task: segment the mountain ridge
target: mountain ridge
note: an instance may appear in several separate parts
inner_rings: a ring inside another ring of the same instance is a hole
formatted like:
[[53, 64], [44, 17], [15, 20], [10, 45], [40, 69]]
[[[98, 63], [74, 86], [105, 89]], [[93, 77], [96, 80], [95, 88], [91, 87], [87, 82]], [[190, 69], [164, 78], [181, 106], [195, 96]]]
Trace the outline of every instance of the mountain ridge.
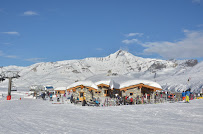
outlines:
[[[198, 64], [196, 60], [168, 60], [154, 59], [138, 57], [126, 51], [122, 50], [118, 50], [118, 51], [105, 57], [94, 57], [77, 60], [68, 60], [52, 62], [43, 62], [34, 64], [27, 67], [9, 66], [3, 68], [6, 70], [12, 70], [19, 71], [20, 78], [13, 81], [14, 85], [12, 86], [21, 87], [25, 87], [27, 88], [32, 85], [52, 85], [55, 87], [67, 86], [72, 83], [79, 80], [83, 80], [91, 76], [99, 74], [106, 74], [110, 71], [115, 74], [128, 75], [137, 79], [144, 79], [149, 80], [156, 81], [161, 84], [164, 90], [171, 90], [172, 87], [174, 91], [191, 87], [191, 84], [185, 86], [185, 82], [182, 79], [183, 76], [187, 77], [191, 75], [197, 71], [203, 72], [199, 68], [203, 67], [202, 63], [198, 68]], [[180, 78], [180, 85], [183, 84], [180, 87], [171, 77], [177, 78], [176, 77]], [[0, 83], [0, 87], [7, 87], [7, 81]], [[195, 86], [195, 90], [199, 93], [199, 89]], [[201, 87], [201, 81], [198, 85]]]

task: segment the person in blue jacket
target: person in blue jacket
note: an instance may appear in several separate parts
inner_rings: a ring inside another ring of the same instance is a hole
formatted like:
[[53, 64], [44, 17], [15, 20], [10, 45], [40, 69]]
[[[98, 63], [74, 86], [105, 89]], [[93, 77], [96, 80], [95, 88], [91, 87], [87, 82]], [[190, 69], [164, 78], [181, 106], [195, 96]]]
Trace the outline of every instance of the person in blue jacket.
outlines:
[[182, 93], [182, 100], [184, 101], [186, 99], [186, 95], [184, 90]]
[[186, 102], [189, 103], [189, 99], [190, 91], [192, 89], [188, 88], [190, 89], [186, 90], [186, 94], [185, 92], [186, 96]]
[[52, 93], [50, 93], [50, 101], [52, 101]]

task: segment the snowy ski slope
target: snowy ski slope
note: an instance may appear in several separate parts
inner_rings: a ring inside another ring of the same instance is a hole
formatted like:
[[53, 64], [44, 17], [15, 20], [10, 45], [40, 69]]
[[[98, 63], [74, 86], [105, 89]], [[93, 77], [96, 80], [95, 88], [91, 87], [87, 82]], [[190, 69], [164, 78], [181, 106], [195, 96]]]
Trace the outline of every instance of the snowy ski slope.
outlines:
[[0, 133], [4, 134], [5, 133], [9, 134], [18, 133], [29, 133], [27, 134], [40, 133], [46, 134], [50, 133], [81, 134], [87, 133], [86, 134], [135, 134], [135, 133], [144, 134], [148, 133], [153, 134], [161, 133], [164, 134], [170, 134], [168, 133], [177, 134], [189, 133], [196, 134], [202, 134], [203, 130], [203, 100], [193, 100], [189, 103], [169, 103], [155, 104], [133, 105], [118, 106], [104, 107], [88, 107], [76, 106], [72, 104], [53, 104], [49, 101], [44, 101], [40, 99], [25, 99], [19, 100], [19, 95], [13, 95], [13, 99], [7, 102], [5, 98], [0, 98]]

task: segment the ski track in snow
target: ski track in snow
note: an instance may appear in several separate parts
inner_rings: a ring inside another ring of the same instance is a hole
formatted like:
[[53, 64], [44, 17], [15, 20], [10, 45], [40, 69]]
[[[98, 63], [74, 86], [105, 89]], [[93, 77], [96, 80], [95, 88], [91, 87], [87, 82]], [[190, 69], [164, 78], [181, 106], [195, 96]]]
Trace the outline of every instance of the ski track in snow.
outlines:
[[14, 96], [11, 101], [5, 101], [6, 97], [0, 98], [0, 133], [4, 134], [5, 133], [9, 134], [16, 133], [56, 133], [79, 134], [87, 133], [88, 134], [115, 134], [154, 133], [163, 133], [167, 134], [176, 133], [176, 134], [189, 133], [201, 134], [203, 130], [203, 100], [192, 100], [189, 104], [185, 103], [173, 103], [153, 104], [120, 106], [102, 107], [83, 107], [78, 105], [68, 104], [53, 104], [49, 101], [44, 101], [40, 99], [25, 99], [19, 100], [19, 96]]

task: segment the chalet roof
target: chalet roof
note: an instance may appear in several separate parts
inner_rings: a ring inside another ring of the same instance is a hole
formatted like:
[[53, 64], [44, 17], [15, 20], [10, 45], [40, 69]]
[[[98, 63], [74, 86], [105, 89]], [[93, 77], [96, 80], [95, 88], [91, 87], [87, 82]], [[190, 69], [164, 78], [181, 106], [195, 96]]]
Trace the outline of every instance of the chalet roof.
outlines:
[[98, 74], [100, 75], [96, 75], [88, 78], [85, 80], [89, 80], [93, 82], [97, 85], [103, 84], [108, 85], [112, 88], [110, 89], [116, 88], [114, 89], [118, 89], [120, 88], [120, 84], [118, 84], [124, 81], [130, 80], [134, 79], [125, 75], [112, 75], [114, 74], [110, 75], [104, 74]]
[[101, 75], [96, 75], [88, 78], [84, 81], [79, 81], [74, 83], [67, 87], [67, 89], [68, 89], [81, 85], [91, 87], [97, 89], [98, 89], [98, 85], [102, 85], [101, 84], [109, 86], [112, 89], [120, 89], [130, 87], [134, 85], [140, 85], [138, 84], [146, 85], [146, 86], [158, 89], [162, 89], [162, 87], [157, 83], [152, 81], [146, 80], [136, 80], [133, 78], [129, 76], [125, 75], [113, 75], [99, 74]]
[[123, 88], [128, 87], [134, 85], [143, 84], [148, 86], [157, 88], [162, 89], [162, 87], [157, 83], [152, 81], [146, 80], [130, 80], [125, 82], [124, 82], [120, 84], [120, 89]]
[[54, 89], [55, 91], [58, 90], [66, 90], [66, 87], [58, 87]]
[[69, 89], [75, 87], [79, 85], [81, 85], [94, 88], [94, 89], [98, 89], [97, 85], [96, 85], [91, 81], [86, 80], [84, 81], [79, 81], [72, 84], [67, 87], [67, 89]]
[[113, 75], [99, 74], [101, 75], [96, 75], [88, 78], [85, 80], [89, 80], [95, 83], [95, 85], [103, 84], [108, 85], [109, 85], [111, 89], [115, 88], [116, 89], [120, 89], [126, 87], [128, 87], [134, 85], [141, 84], [141, 83], [145, 85], [147, 85], [153, 87], [162, 89], [162, 87], [157, 83], [152, 81], [146, 80], [136, 80], [132, 77], [125, 75]]

